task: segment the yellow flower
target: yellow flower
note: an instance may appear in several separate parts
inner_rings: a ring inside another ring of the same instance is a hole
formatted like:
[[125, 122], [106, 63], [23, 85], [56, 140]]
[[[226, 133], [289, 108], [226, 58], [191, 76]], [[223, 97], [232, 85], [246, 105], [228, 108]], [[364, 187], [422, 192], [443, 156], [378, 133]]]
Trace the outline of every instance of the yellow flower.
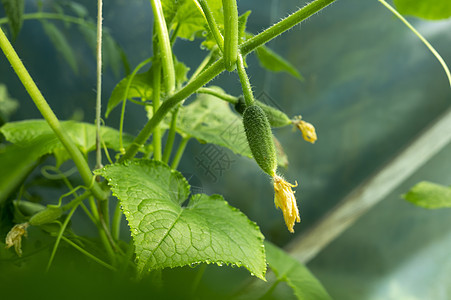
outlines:
[[311, 124], [302, 120], [300, 115], [292, 121], [295, 126], [301, 131], [304, 139], [305, 140], [313, 144], [317, 139], [316, 131], [314, 126]]
[[26, 230], [29, 224], [27, 223], [24, 223], [20, 224], [16, 224], [8, 233], [6, 237], [6, 249], [8, 249], [13, 246], [15, 247], [15, 250], [18, 256], [22, 256], [22, 251], [21, 246], [22, 236], [28, 237], [27, 236], [27, 232]]
[[293, 185], [285, 181], [284, 179], [277, 175], [273, 177], [274, 184], [275, 198], [275, 206], [282, 210], [285, 222], [288, 229], [291, 233], [295, 233], [293, 229], [295, 222], [300, 222], [299, 212], [294, 194], [292, 187], [296, 187], [297, 183]]

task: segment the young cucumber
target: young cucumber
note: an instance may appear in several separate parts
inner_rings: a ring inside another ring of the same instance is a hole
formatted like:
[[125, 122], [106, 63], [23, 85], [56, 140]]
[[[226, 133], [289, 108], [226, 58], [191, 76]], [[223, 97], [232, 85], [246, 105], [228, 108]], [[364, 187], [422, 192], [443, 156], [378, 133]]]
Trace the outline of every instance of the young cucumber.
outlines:
[[225, 66], [228, 71], [234, 71], [238, 55], [238, 41], [239, 37], [238, 28], [238, 13], [236, 0], [222, 0], [223, 5], [224, 19], [224, 60]]
[[47, 206], [47, 208], [37, 213], [31, 217], [29, 221], [30, 225], [37, 226], [52, 222], [57, 219], [62, 215], [63, 211], [61, 207], [55, 206]]
[[269, 121], [265, 113], [261, 107], [257, 105], [251, 105], [244, 110], [243, 117], [243, 124], [250, 149], [255, 160], [263, 171], [274, 178], [277, 165], [276, 151]]
[[[292, 124], [292, 121], [286, 114], [274, 107], [267, 105], [262, 102], [255, 100], [255, 104], [259, 106], [265, 113], [272, 128], [288, 126], [288, 125]], [[243, 114], [246, 107], [245, 100], [244, 102], [244, 97], [240, 96], [236, 104], [235, 105], [235, 109], [238, 113]]]

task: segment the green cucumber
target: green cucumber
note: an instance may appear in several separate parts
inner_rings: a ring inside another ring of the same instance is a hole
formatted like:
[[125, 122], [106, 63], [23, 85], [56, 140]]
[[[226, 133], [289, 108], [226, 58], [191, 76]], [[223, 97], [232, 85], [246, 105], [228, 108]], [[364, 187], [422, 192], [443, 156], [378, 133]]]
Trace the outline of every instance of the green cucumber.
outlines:
[[277, 161], [276, 152], [271, 127], [265, 113], [262, 108], [256, 105], [251, 105], [244, 110], [243, 117], [243, 123], [248, 143], [254, 159], [263, 171], [274, 178], [277, 167]]
[[31, 217], [29, 221], [30, 225], [37, 226], [49, 223], [54, 221], [60, 217], [62, 215], [63, 211], [61, 207], [57, 206], [51, 206], [49, 205], [43, 210], [37, 213]]

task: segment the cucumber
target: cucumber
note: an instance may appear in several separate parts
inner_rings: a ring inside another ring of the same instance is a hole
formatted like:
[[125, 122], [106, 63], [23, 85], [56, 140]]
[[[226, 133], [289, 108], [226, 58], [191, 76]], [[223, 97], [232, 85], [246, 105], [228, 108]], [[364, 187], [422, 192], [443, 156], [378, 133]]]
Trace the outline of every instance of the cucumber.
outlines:
[[57, 219], [62, 215], [63, 211], [61, 207], [56, 206], [52, 206], [48, 205], [47, 208], [37, 213], [31, 217], [29, 221], [30, 225], [37, 226], [45, 224], [52, 222]]
[[[274, 107], [267, 105], [261, 101], [255, 100], [255, 104], [259, 106], [265, 113], [272, 128], [283, 127], [292, 124], [292, 121], [286, 114]], [[239, 96], [237, 102], [234, 107], [237, 112], [242, 115], [246, 107], [245, 101], [243, 96]]]
[[263, 171], [274, 178], [277, 167], [277, 162], [276, 151], [270, 124], [263, 109], [257, 105], [251, 105], [244, 110], [243, 117], [243, 123], [248, 143], [254, 158], [257, 163]]

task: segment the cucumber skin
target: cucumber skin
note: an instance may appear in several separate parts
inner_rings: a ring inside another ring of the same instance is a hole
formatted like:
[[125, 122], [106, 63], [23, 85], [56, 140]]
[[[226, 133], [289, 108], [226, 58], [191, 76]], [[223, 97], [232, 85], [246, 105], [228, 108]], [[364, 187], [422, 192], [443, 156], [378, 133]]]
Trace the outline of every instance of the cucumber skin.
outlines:
[[48, 206], [47, 208], [37, 213], [31, 217], [29, 221], [30, 225], [37, 226], [45, 224], [52, 222], [57, 219], [62, 215], [63, 211], [61, 207], [56, 207]]
[[243, 123], [248, 143], [254, 158], [257, 163], [263, 171], [274, 178], [277, 167], [277, 160], [275, 147], [270, 124], [263, 109], [257, 105], [251, 105], [244, 110], [243, 117]]
[[[265, 113], [272, 128], [283, 127], [292, 124], [291, 120], [286, 114], [274, 107], [267, 105], [260, 101], [255, 100], [255, 104], [261, 107]], [[234, 107], [237, 112], [242, 115], [246, 107], [244, 99], [241, 95]]]

